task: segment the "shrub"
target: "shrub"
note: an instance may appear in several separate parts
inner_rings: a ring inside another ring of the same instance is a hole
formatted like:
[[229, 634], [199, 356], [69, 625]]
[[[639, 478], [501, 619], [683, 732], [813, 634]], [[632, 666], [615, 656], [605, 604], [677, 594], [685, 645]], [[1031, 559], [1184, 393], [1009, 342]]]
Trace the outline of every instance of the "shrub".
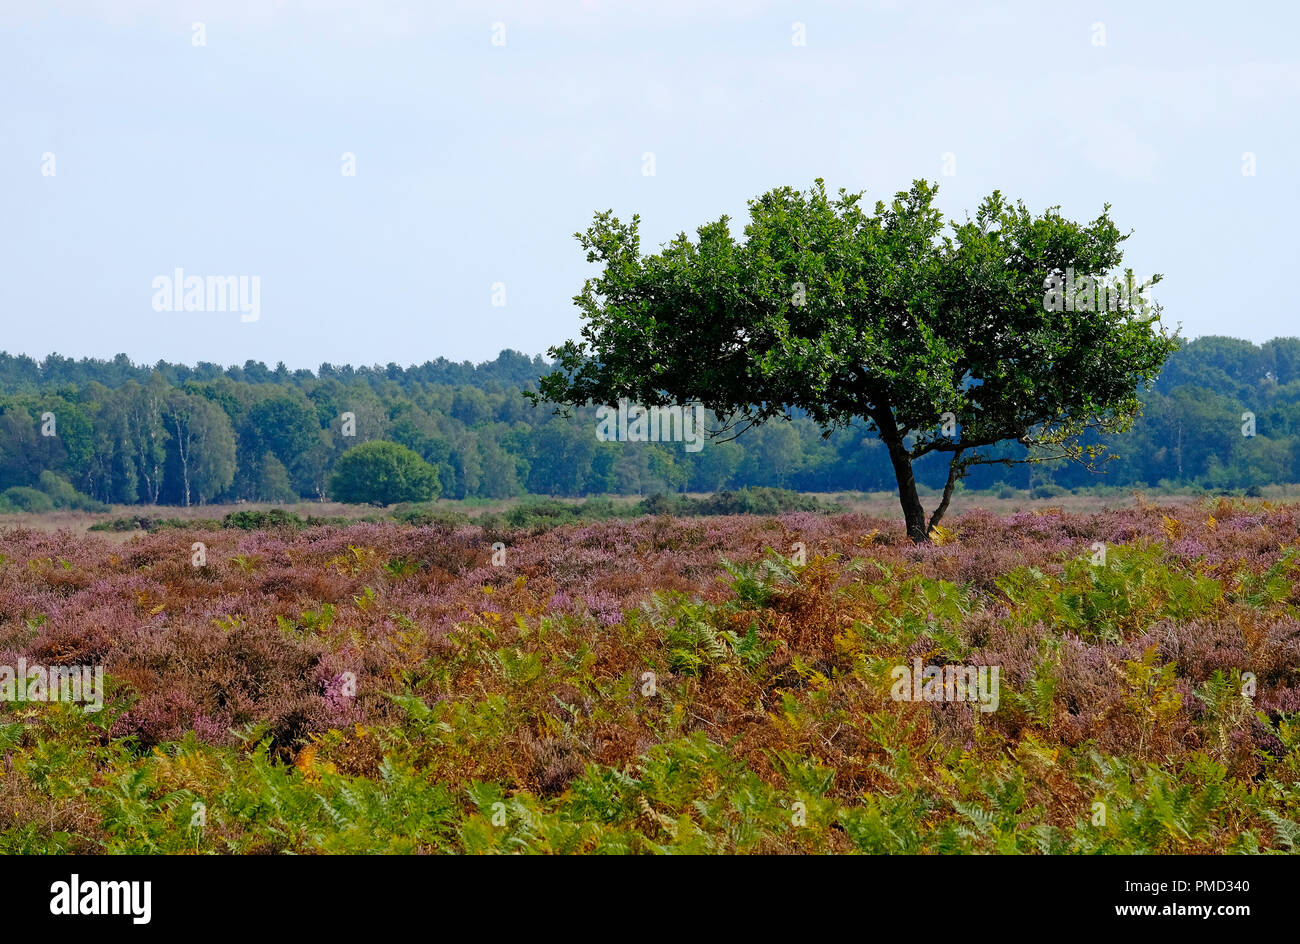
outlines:
[[541, 527], [551, 527], [577, 520], [577, 510], [576, 506], [554, 499], [542, 499], [525, 501], [507, 511], [504, 517], [508, 525], [515, 528], [530, 529]]
[[259, 466], [256, 489], [258, 500], [268, 502], [296, 502], [299, 496], [292, 486], [288, 471], [284, 465], [274, 454], [268, 452], [263, 456]]
[[660, 515], [664, 514], [682, 516], [700, 514], [701, 502], [684, 495], [671, 495], [664, 493], [657, 493], [647, 497], [638, 503], [638, 511], [645, 515]]
[[133, 531], [141, 528], [139, 516], [128, 516], [97, 522], [89, 527], [88, 531], [100, 532], [119, 533]]
[[815, 497], [786, 489], [765, 487], [746, 487], [734, 492], [722, 491], [699, 502], [699, 514], [710, 515], [745, 514], [774, 515], [792, 512], [819, 512], [830, 513], [840, 510], [834, 504], [823, 501]]
[[696, 499], [683, 495], [656, 494], [648, 497], [639, 503], [640, 514], [687, 516], [741, 515], [775, 515], [793, 512], [814, 512], [831, 513], [840, 510], [838, 506], [812, 496], [786, 489], [766, 487], [747, 487], [734, 491], [722, 491], [702, 499]]
[[636, 517], [639, 512], [635, 504], [617, 504], [610, 498], [606, 496], [596, 496], [587, 499], [579, 506], [578, 513], [580, 518], [590, 520], [598, 520], [616, 517]]
[[55, 507], [53, 500], [40, 490], [24, 486], [14, 486], [0, 493], [0, 510], [22, 512], [31, 512], [38, 513], [52, 511]]
[[394, 510], [392, 517], [395, 522], [419, 527], [428, 526], [443, 526], [455, 528], [461, 527], [469, 523], [469, 516], [462, 511], [453, 510], [449, 508], [437, 508], [431, 503], [418, 503]]
[[38, 489], [48, 495], [56, 508], [89, 511], [106, 511], [111, 507], [78, 492], [66, 478], [49, 470], [41, 471]]
[[407, 447], [392, 442], [375, 440], [351, 448], [338, 459], [330, 484], [330, 493], [335, 500], [347, 503], [368, 503], [384, 506], [402, 502], [425, 502], [437, 498], [440, 488], [437, 469]]
[[289, 527], [296, 528], [304, 526], [306, 522], [297, 514], [276, 508], [264, 511], [247, 510], [229, 513], [222, 520], [222, 527], [233, 528], [250, 531], [255, 530]]

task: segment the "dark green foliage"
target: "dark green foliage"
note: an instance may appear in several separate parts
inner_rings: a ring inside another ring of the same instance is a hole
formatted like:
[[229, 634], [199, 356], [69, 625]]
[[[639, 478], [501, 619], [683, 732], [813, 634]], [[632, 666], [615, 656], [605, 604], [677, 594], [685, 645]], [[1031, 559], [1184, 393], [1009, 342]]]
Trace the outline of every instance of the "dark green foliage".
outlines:
[[41, 490], [23, 486], [16, 486], [5, 490], [0, 496], [0, 511], [41, 512], [52, 511], [55, 506], [53, 500]]
[[638, 510], [644, 514], [668, 514], [678, 516], [697, 516], [746, 514], [773, 515], [799, 511], [833, 513], [842, 509], [833, 503], [786, 489], [761, 487], [747, 487], [734, 491], [723, 491], [701, 499], [683, 495], [656, 494], [639, 503]]
[[276, 508], [263, 511], [254, 510], [234, 512], [225, 516], [222, 521], [222, 527], [231, 527], [249, 531], [283, 527], [303, 527], [305, 520], [296, 514]]
[[[823, 440], [813, 419], [796, 410], [792, 422], [764, 425], [729, 443], [710, 443], [694, 454], [673, 443], [596, 442], [594, 410], [578, 410], [569, 422], [530, 407], [520, 394], [527, 382], [506, 380], [527, 365], [534, 378], [550, 366], [544, 361], [506, 355], [486, 365], [373, 370], [331, 367], [320, 377], [304, 371], [252, 382], [261, 373], [237, 367], [158, 365], [162, 382], [221, 407], [236, 435], [235, 481], [223, 492], [205, 496], [208, 503], [324, 497], [334, 462], [352, 442], [338, 435], [340, 413], [357, 411], [359, 437], [388, 423], [385, 437], [409, 447], [438, 470], [443, 498], [513, 498], [530, 490], [549, 497], [618, 494], [638, 498], [778, 486], [804, 492], [880, 491], [895, 488], [888, 448], [861, 427], [839, 429]], [[1112, 459], [1098, 475], [1080, 464], [972, 466], [965, 481], [970, 488], [1026, 498], [1028, 490], [1109, 488], [1122, 495], [1135, 488], [1241, 494], [1253, 487], [1276, 497], [1278, 484], [1300, 481], [1300, 339], [1281, 338], [1259, 346], [1226, 338], [1202, 337], [1173, 353], [1154, 389], [1141, 394], [1144, 412], [1130, 432], [1110, 437]], [[23, 485], [53, 494], [42, 482], [41, 472], [59, 475], [89, 500], [117, 504], [146, 503], [155, 490], [162, 504], [183, 504], [183, 478], [175, 427], [175, 402], [165, 388], [148, 391], [152, 368], [134, 368], [124, 356], [107, 363], [50, 357], [45, 364], [0, 353], [0, 490]], [[309, 405], [318, 432], [306, 455], [286, 460], [254, 446], [277, 441], [276, 430], [258, 429], [258, 422], [279, 423], [279, 407], [254, 408], [270, 399], [303, 420], [302, 396]], [[941, 495], [947, 475], [947, 456], [933, 451], [913, 463], [919, 495]], [[1012, 442], [989, 448], [992, 456], [1022, 461], [1030, 452]], [[58, 437], [40, 436], [40, 415], [48, 410], [58, 417]], [[478, 425], [467, 425], [453, 414], [458, 384], [472, 385], [479, 396], [461, 394], [457, 413]], [[1242, 436], [1242, 413], [1257, 416], [1257, 436]], [[202, 478], [220, 483], [224, 474], [218, 461]], [[193, 457], [206, 448], [195, 439]], [[374, 416], [376, 402], [388, 418]], [[1096, 444], [1090, 432], [1079, 443]], [[212, 442], [222, 450], [220, 429]]]
[[369, 503], [383, 506], [397, 503], [431, 501], [439, 495], [440, 487], [437, 470], [408, 448], [389, 441], [373, 441], [352, 447], [339, 458], [330, 481], [330, 491], [333, 499], [347, 503]]
[[262, 457], [259, 470], [256, 499], [260, 501], [273, 502], [293, 502], [299, 499], [293, 488], [288, 471], [283, 463], [273, 454], [269, 452]]
[[509, 510], [505, 516], [507, 523], [514, 528], [548, 527], [577, 520], [579, 511], [576, 506], [554, 500], [533, 500], [521, 504]]
[[108, 509], [107, 505], [89, 498], [76, 490], [65, 477], [45, 469], [39, 476], [39, 489], [48, 495], [56, 508], [61, 509], [91, 511], [104, 511]]

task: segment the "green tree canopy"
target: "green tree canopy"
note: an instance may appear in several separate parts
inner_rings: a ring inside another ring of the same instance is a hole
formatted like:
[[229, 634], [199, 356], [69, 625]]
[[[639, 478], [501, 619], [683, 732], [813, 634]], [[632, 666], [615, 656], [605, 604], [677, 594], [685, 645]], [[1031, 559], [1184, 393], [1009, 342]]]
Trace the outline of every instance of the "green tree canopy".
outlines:
[[295, 502], [298, 497], [292, 486], [288, 472], [283, 463], [269, 451], [263, 455], [259, 464], [256, 485], [258, 500], [273, 502]]
[[348, 503], [368, 503], [386, 505], [402, 502], [429, 501], [437, 498], [440, 490], [437, 470], [410, 449], [390, 441], [375, 440], [355, 446], [343, 453], [336, 464], [330, 484], [330, 494], [335, 500]]
[[[655, 254], [641, 255], [638, 216], [628, 225], [604, 211], [578, 239], [600, 271], [575, 298], [584, 318], [581, 339], [550, 349], [559, 369], [542, 378], [533, 399], [566, 405], [615, 404], [622, 396], [648, 406], [698, 400], [723, 420], [715, 436], [733, 434], [798, 409], [812, 418], [825, 433], [859, 422], [878, 435], [888, 449], [910, 537], [923, 542], [945, 512], [955, 484], [976, 463], [1010, 460], [980, 451], [1010, 439], [1032, 448], [1032, 461], [1066, 458], [1091, 464], [1100, 458], [1099, 447], [1078, 442], [1086, 430], [1123, 431], [1140, 409], [1137, 389], [1151, 384], [1176, 343], [1146, 304], [1068, 306], [1074, 310], [1053, 310], [1044, 291], [1050, 280], [1072, 274], [1098, 278], [1119, 273], [1124, 238], [1104, 210], [1091, 224], [1066, 221], [1055, 207], [1037, 216], [996, 192], [984, 200], [973, 219], [947, 227], [934, 203], [938, 188], [921, 181], [867, 213], [858, 194], [827, 195], [821, 179], [806, 193], [784, 186], [751, 201], [743, 241], [733, 237], [727, 216], [699, 227], [694, 242], [683, 232]], [[913, 477], [912, 462], [931, 452], [949, 454], [949, 473], [942, 501], [927, 524]]]
[[179, 461], [184, 504], [189, 507], [192, 496], [203, 503], [228, 488], [233, 481], [236, 465], [236, 447], [234, 430], [226, 414], [217, 404], [202, 397], [173, 389], [168, 396], [163, 411], [163, 419]]

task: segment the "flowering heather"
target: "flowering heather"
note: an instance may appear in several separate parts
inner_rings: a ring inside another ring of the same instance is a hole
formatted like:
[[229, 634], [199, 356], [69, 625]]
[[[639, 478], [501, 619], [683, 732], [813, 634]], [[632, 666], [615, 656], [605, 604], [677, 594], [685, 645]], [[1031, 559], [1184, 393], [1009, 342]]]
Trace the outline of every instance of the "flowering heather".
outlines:
[[[0, 802], [0, 851], [183, 852], [537, 851], [902, 852], [1291, 852], [1300, 823], [1300, 525], [1295, 507], [1222, 501], [1218, 504], [1132, 507], [1083, 516], [1046, 508], [1002, 517], [979, 511], [949, 520], [931, 545], [913, 545], [897, 523], [857, 515], [616, 519], [532, 533], [374, 523], [293, 531], [159, 531], [118, 546], [96, 537], [15, 529], [0, 534], [0, 665], [103, 666], [108, 687], [102, 712], [64, 702], [0, 701], [0, 749], [9, 772]], [[909, 666], [997, 668], [1001, 695], [993, 712], [962, 698], [900, 698], [890, 674]], [[206, 565], [192, 565], [193, 542], [204, 542]]]

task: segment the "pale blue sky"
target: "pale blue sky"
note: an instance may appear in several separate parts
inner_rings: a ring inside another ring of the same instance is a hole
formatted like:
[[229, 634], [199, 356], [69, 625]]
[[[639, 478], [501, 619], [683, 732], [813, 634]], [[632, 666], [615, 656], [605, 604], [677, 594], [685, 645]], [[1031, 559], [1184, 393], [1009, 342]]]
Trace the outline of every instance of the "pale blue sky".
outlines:
[[[1186, 335], [1227, 334], [1259, 340], [1298, 333], [1294, 304], [1300, 157], [1300, 3], [1217, 4], [1106, 2], [765, 2], [761, 0], [554, 0], [471, 2], [180, 0], [0, 0], [0, 348], [32, 355], [109, 356], [124, 350], [134, 361], [283, 361], [290, 366], [489, 359], [505, 346], [536, 354], [578, 332], [573, 298], [589, 268], [572, 236], [600, 208], [641, 215], [647, 248], [724, 213], [743, 218], [746, 199], [775, 186], [814, 180], [885, 198], [919, 176], [940, 182], [943, 208], [960, 215], [992, 189], [1089, 220], [1109, 201], [1120, 227], [1134, 230], [1127, 257], [1139, 274], [1164, 273], [1157, 296]], [[242, 324], [237, 313], [152, 311], [152, 279], [179, 266], [190, 274], [260, 276], [261, 320]], [[492, 283], [506, 283], [506, 307], [492, 306]], [[356, 177], [340, 173], [343, 152], [356, 154]], [[1256, 176], [1242, 176], [1243, 151], [1255, 154]], [[807, 46], [792, 44], [793, 23], [806, 24]], [[204, 23], [206, 46], [193, 46], [192, 23]], [[505, 46], [492, 45], [493, 23], [505, 23]], [[642, 175], [643, 153], [655, 153], [655, 176]], [[55, 154], [55, 176], [41, 175], [44, 153]], [[944, 154], [956, 155], [956, 176], [942, 175]]]

